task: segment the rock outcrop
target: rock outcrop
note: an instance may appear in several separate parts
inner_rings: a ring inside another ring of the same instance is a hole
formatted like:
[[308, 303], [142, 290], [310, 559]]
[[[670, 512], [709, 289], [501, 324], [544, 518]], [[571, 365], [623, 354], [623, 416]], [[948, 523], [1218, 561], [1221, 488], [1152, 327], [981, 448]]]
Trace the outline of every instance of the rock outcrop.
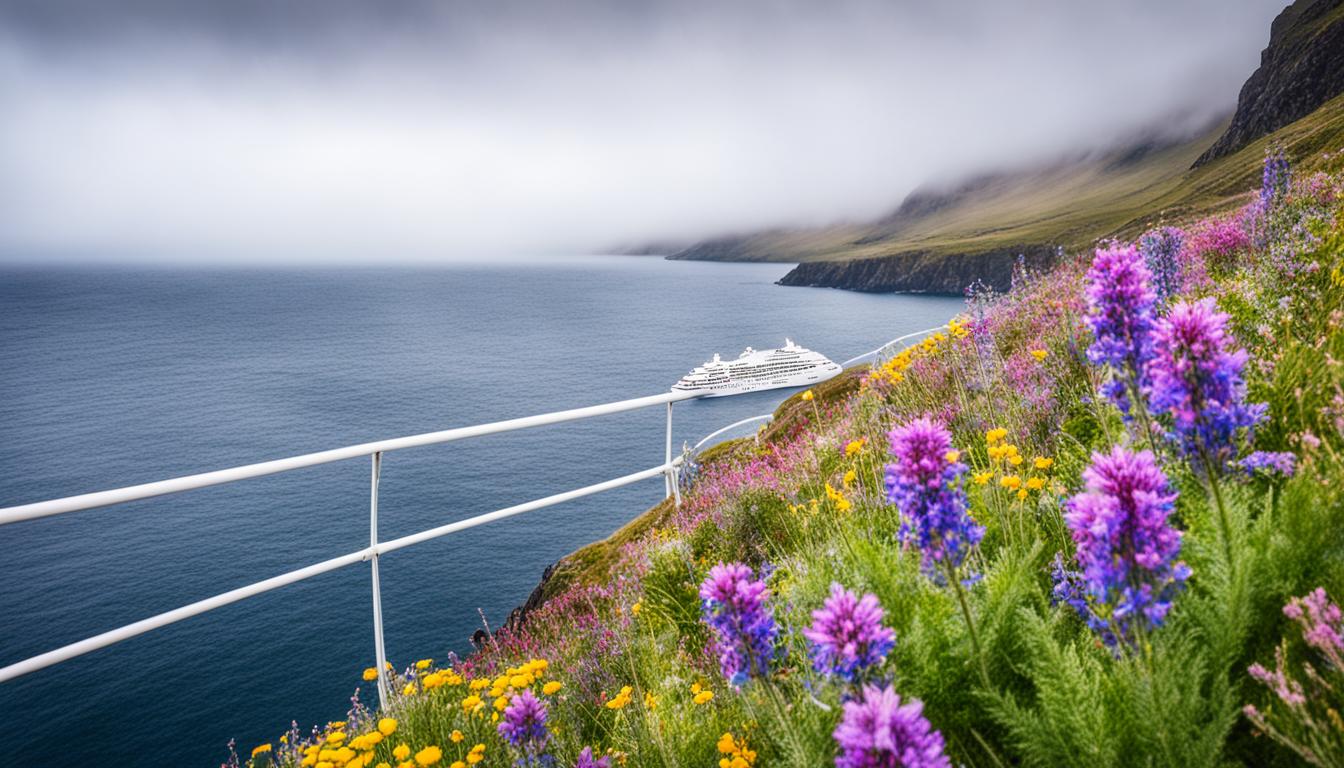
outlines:
[[900, 292], [962, 295], [967, 287], [977, 281], [1000, 291], [1007, 289], [1011, 284], [1014, 269], [1019, 260], [1029, 269], [1038, 270], [1051, 266], [1058, 257], [1056, 248], [1048, 245], [1035, 245], [975, 254], [937, 255], [914, 252], [876, 258], [845, 261], [811, 262], [799, 264], [779, 281], [779, 285], [792, 286], [827, 287], [866, 292]]
[[1262, 52], [1260, 66], [1243, 85], [1232, 121], [1221, 137], [1195, 161], [1195, 167], [1233, 152], [1255, 140], [1306, 116], [1344, 90], [1344, 0], [1298, 0], [1278, 15], [1272, 24], [1269, 44]]

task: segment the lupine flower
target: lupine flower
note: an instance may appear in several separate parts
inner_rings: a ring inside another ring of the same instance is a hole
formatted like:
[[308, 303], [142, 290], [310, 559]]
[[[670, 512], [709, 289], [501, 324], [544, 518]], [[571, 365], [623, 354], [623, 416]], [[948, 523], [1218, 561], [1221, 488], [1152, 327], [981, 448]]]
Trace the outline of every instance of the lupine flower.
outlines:
[[1167, 522], [1176, 496], [1149, 451], [1134, 452], [1117, 446], [1108, 454], [1093, 454], [1091, 466], [1084, 472], [1086, 490], [1068, 500], [1065, 518], [1077, 548], [1077, 558], [1081, 571], [1074, 586], [1066, 582], [1073, 577], [1057, 565], [1055, 598], [1078, 608], [1090, 625], [1112, 643], [1108, 629], [1129, 640], [1134, 625], [1152, 627], [1161, 625], [1171, 606], [1172, 597], [1191, 573], [1185, 563], [1177, 562], [1182, 534]]
[[1181, 267], [1179, 256], [1183, 245], [1184, 233], [1179, 229], [1167, 227], [1151, 230], [1140, 237], [1138, 245], [1139, 250], [1152, 277], [1151, 284], [1155, 294], [1157, 306], [1165, 306], [1180, 291], [1182, 282]]
[[1245, 473], [1252, 476], [1257, 475], [1272, 478], [1289, 478], [1294, 475], [1296, 467], [1296, 455], [1290, 452], [1274, 452], [1256, 451], [1241, 460], [1238, 465]]
[[1259, 197], [1260, 212], [1267, 212], [1279, 200], [1286, 195], [1291, 182], [1291, 170], [1283, 149], [1280, 145], [1272, 149], [1267, 149], [1262, 172], [1262, 185]]
[[836, 768], [948, 768], [952, 765], [943, 752], [944, 742], [940, 732], [933, 729], [922, 713], [922, 702], [913, 699], [903, 705], [900, 696], [889, 687], [866, 686], [860, 698], [845, 702], [843, 718], [832, 734], [841, 751], [835, 760]]
[[1245, 350], [1235, 347], [1225, 328], [1229, 316], [1217, 310], [1213, 299], [1208, 298], [1193, 302], [1181, 302], [1173, 306], [1169, 315], [1159, 321], [1154, 332], [1152, 357], [1147, 367], [1147, 392], [1153, 412], [1167, 415], [1172, 426], [1167, 436], [1188, 456], [1203, 457], [1218, 471], [1234, 451], [1233, 441], [1239, 429], [1252, 427], [1263, 418], [1266, 406], [1262, 404], [1248, 405], [1244, 402], [1245, 386], [1242, 374], [1247, 358]]
[[1154, 305], [1156, 296], [1151, 287], [1152, 275], [1141, 254], [1135, 247], [1117, 245], [1097, 250], [1086, 277], [1087, 321], [1095, 337], [1087, 352], [1088, 359], [1094, 364], [1110, 366], [1114, 377], [1102, 387], [1102, 394], [1128, 415], [1130, 408], [1130, 394], [1138, 390], [1144, 382], [1145, 364], [1150, 355]]
[[715, 565], [701, 586], [700, 593], [703, 603], [704, 620], [714, 630], [721, 671], [731, 684], [738, 685], [750, 678], [767, 675], [774, 651], [774, 643], [778, 630], [773, 616], [766, 602], [769, 596], [764, 580], [756, 580], [751, 567], [738, 563]]
[[547, 705], [528, 689], [513, 697], [510, 703], [505, 709], [497, 727], [498, 731], [510, 745], [523, 753], [522, 765], [530, 765], [534, 760], [541, 761], [549, 736], [546, 723], [548, 715]]
[[899, 534], [903, 541], [915, 541], [923, 554], [925, 567], [932, 572], [935, 566], [944, 564], [953, 569], [960, 566], [971, 548], [981, 540], [985, 528], [974, 523], [967, 512], [967, 501], [963, 485], [966, 465], [959, 461], [959, 453], [952, 448], [950, 433], [942, 424], [922, 416], [889, 432], [891, 451], [896, 461], [886, 467], [885, 482], [888, 500], [897, 505], [903, 519]]
[[611, 762], [610, 757], [605, 755], [595, 758], [591, 747], [585, 747], [579, 755], [574, 768], [611, 768]]
[[860, 598], [837, 583], [831, 585], [831, 594], [822, 608], [812, 612], [813, 624], [803, 632], [811, 644], [814, 667], [819, 673], [836, 675], [851, 682], [868, 670], [881, 664], [894, 644], [895, 634], [891, 629], [882, 625], [884, 611], [875, 595], [867, 594]]

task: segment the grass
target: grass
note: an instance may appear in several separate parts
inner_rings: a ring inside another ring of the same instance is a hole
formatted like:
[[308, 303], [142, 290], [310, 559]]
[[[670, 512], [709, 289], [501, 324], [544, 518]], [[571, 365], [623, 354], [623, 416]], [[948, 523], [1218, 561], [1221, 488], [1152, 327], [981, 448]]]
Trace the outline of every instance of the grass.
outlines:
[[[1096, 392], [1106, 372], [1083, 355], [1091, 342], [1082, 290], [1091, 254], [1084, 250], [1047, 273], [1020, 275], [1011, 293], [976, 297], [948, 329], [872, 369], [855, 370], [782, 404], [768, 430], [707, 453], [681, 507], [662, 503], [605, 540], [571, 554], [548, 583], [546, 604], [471, 658], [404, 663], [393, 670], [394, 703], [382, 714], [356, 704], [345, 721], [289, 734], [250, 761], [255, 765], [359, 766], [547, 764], [501, 737], [497, 725], [524, 690], [547, 704], [545, 756], [564, 768], [576, 765], [584, 748], [618, 766], [821, 766], [835, 763], [838, 747], [832, 733], [861, 690], [815, 669], [804, 630], [835, 584], [878, 599], [896, 642], [866, 678], [918, 702], [954, 765], [1269, 766], [1302, 764], [1291, 743], [1310, 743], [1321, 765], [1344, 761], [1344, 728], [1331, 725], [1344, 701], [1344, 680], [1322, 689], [1312, 676], [1344, 673], [1301, 635], [1282, 607], [1317, 587], [1344, 594], [1344, 155], [1321, 155], [1309, 163], [1333, 175], [1298, 173], [1298, 184], [1264, 214], [1238, 219], [1239, 241], [1200, 239], [1212, 223], [1187, 219], [1180, 301], [1211, 297], [1228, 316], [1235, 344], [1247, 350], [1247, 397], [1269, 408], [1255, 434], [1239, 436], [1235, 450], [1291, 451], [1299, 464], [1289, 480], [1228, 473], [1211, 486], [1193, 463], [1164, 441], [1152, 440], [1177, 499], [1170, 521], [1181, 533], [1180, 558], [1193, 572], [1164, 620], [1112, 648], [1067, 605], [1056, 604], [1052, 570], [1075, 559], [1075, 542], [1064, 513], [1096, 451], [1150, 441]], [[985, 530], [962, 572], [936, 579], [900, 532], [907, 519], [886, 499], [887, 432], [923, 414], [946, 424], [965, 464], [968, 512]], [[734, 686], [721, 673], [698, 590], [713, 565], [740, 562], [764, 575], [770, 594], [764, 605], [778, 629], [768, 673]], [[1247, 674], [1251, 664], [1272, 665], [1281, 646], [1284, 675], [1308, 683], [1297, 705]], [[980, 579], [955, 588], [968, 570]], [[1267, 720], [1242, 715], [1247, 705]]]
[[1267, 146], [1280, 144], [1303, 172], [1317, 169], [1322, 150], [1344, 144], [1344, 96], [1337, 97], [1305, 117], [1227, 156], [1191, 170], [1191, 165], [1226, 126], [1124, 163], [1112, 155], [1061, 163], [1054, 167], [998, 177], [937, 210], [892, 224], [847, 225], [813, 230], [780, 230], [748, 236], [737, 253], [741, 260], [791, 262], [874, 258], [905, 253], [939, 255], [984, 253], [1038, 244], [1060, 245], [1072, 253], [1110, 236], [1130, 239], [1160, 220], [1182, 220], [1233, 209], [1247, 202], [1248, 191], [1258, 184], [1261, 164]]

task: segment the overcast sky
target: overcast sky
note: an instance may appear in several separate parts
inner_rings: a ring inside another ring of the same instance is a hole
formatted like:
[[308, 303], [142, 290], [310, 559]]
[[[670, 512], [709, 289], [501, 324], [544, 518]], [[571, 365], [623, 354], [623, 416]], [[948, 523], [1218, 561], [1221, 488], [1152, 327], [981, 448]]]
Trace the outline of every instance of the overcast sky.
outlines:
[[490, 255], [589, 252], [608, 244], [694, 237], [775, 225], [802, 225], [881, 215], [921, 182], [1109, 143], [1155, 125], [1179, 133], [1231, 109], [1241, 83], [1254, 69], [1282, 0], [1155, 0], [1120, 4], [1078, 0], [915, 2], [787, 0], [734, 3], [706, 0], [474, 0], [470, 2], [313, 0], [0, 0], [0, 261], [321, 262], [423, 262]]

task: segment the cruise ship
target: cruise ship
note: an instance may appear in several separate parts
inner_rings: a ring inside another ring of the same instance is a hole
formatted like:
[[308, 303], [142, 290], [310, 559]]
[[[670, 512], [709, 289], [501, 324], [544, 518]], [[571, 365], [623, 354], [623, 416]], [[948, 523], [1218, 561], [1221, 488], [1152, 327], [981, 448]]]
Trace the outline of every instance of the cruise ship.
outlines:
[[672, 390], [703, 393], [707, 397], [731, 395], [754, 391], [788, 387], [808, 386], [831, 378], [841, 372], [841, 367], [823, 355], [800, 346], [786, 338], [784, 347], [770, 350], [755, 350], [749, 347], [735, 360], [725, 361], [717, 354], [709, 361], [695, 368], [673, 385]]

